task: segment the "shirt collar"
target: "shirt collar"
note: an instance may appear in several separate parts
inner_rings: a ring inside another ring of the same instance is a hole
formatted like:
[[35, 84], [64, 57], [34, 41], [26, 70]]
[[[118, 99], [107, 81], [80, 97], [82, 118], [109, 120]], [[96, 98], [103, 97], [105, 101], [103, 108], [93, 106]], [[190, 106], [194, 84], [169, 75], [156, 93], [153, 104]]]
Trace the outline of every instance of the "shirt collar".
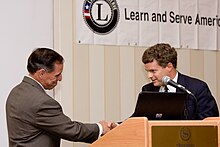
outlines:
[[[168, 85], [167, 86], [168, 90], [169, 88], [168, 92], [176, 92], [176, 88], [172, 86]], [[175, 76], [172, 80], [177, 83], [178, 75], [178, 71]], [[164, 92], [165, 91], [164, 86], [161, 86], [159, 90], [159, 92]]]
[[42, 85], [42, 84], [29, 75], [25, 75], [29, 78], [30, 78], [38, 83], [42, 88], [46, 93], [46, 90], [45, 89]]

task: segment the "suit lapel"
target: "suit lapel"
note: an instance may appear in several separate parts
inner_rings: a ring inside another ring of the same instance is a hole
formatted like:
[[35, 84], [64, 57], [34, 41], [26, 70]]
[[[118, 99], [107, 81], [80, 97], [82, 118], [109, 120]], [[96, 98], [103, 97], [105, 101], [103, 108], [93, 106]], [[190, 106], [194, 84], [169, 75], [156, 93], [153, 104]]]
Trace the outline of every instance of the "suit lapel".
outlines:
[[158, 92], [160, 88], [161, 87], [155, 86], [153, 84], [152, 82], [150, 88], [151, 86], [151, 90], [149, 91], [154, 91]]
[[[186, 85], [184, 77], [182, 74], [178, 72], [178, 76], [177, 83], [183, 86]], [[176, 92], [183, 92], [181, 90], [177, 88]]]

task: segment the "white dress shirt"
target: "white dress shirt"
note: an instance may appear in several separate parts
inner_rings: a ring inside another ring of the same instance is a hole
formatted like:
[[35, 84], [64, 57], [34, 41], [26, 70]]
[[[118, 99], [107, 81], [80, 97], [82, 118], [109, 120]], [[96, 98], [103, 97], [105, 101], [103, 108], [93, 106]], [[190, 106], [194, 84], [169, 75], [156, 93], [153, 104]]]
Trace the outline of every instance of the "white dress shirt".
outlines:
[[[167, 84], [168, 92], [176, 92], [176, 88], [172, 86], [168, 85]], [[159, 92], [165, 92], [165, 86], [161, 86], [159, 90]], [[177, 83], [178, 75], [178, 71], [176, 75], [174, 78], [173, 80], [172, 78], [173, 81]]]

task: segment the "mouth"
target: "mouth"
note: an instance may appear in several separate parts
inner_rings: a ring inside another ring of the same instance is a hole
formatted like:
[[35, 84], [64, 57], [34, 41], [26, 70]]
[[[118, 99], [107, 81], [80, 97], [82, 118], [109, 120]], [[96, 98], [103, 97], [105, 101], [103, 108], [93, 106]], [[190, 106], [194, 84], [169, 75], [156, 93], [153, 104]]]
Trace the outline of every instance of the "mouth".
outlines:
[[151, 79], [152, 82], [155, 83], [158, 81], [155, 79]]

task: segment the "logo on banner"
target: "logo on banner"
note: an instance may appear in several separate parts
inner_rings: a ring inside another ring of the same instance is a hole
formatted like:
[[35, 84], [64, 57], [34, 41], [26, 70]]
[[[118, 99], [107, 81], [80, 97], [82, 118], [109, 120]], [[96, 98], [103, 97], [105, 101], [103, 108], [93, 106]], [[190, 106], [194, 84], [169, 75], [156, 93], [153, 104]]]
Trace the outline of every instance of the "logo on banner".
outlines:
[[119, 8], [117, 4], [116, 0], [85, 0], [83, 6], [83, 14], [84, 20], [89, 28], [95, 33], [98, 34], [108, 34], [114, 30], [118, 23], [119, 19]]

